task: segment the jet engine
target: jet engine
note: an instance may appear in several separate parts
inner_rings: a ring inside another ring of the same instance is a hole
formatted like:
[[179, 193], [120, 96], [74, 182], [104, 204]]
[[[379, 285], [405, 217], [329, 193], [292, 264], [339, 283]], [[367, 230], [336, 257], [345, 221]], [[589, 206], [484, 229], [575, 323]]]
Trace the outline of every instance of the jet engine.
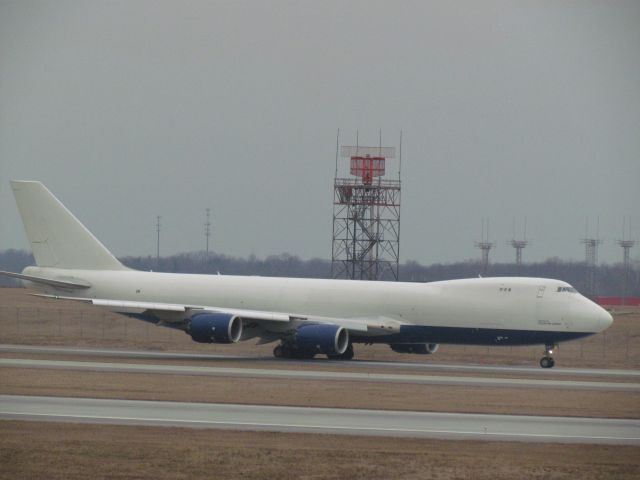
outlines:
[[193, 340], [200, 343], [235, 343], [239, 341], [242, 335], [243, 328], [242, 319], [237, 316], [229, 314], [212, 312], [205, 312], [193, 316], [190, 321], [186, 330]]
[[428, 344], [390, 344], [391, 349], [396, 352], [400, 353], [421, 354], [435, 354], [439, 347], [440, 344], [430, 343]]
[[299, 350], [316, 353], [323, 353], [327, 355], [341, 355], [347, 350], [349, 343], [349, 333], [345, 328], [337, 325], [327, 324], [309, 324], [298, 327], [295, 333], [294, 340], [295, 345]]

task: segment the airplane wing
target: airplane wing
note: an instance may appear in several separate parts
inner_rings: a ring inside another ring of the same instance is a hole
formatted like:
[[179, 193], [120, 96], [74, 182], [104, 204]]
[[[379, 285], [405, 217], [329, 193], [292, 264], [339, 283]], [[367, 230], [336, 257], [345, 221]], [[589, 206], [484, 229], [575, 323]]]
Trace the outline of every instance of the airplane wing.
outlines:
[[393, 333], [399, 331], [402, 322], [385, 317], [371, 318], [341, 318], [318, 316], [313, 316], [289, 313], [229, 308], [210, 306], [173, 304], [167, 303], [148, 302], [102, 299], [40, 294], [32, 294], [35, 296], [54, 299], [77, 301], [107, 308], [113, 312], [124, 313], [151, 314], [166, 323], [179, 322], [197, 312], [208, 312], [223, 313], [240, 317], [246, 320], [252, 320], [258, 322], [274, 322], [282, 324], [290, 323], [294, 327], [306, 322], [333, 324], [341, 326], [352, 332], [373, 334], [380, 333]]

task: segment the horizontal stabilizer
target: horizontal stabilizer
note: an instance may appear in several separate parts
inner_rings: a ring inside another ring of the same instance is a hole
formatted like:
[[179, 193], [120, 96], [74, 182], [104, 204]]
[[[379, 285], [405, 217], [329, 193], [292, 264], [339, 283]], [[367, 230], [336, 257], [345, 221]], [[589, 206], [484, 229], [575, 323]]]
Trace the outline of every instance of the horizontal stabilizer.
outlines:
[[44, 284], [59, 288], [80, 289], [90, 288], [91, 284], [83, 280], [73, 277], [58, 277], [54, 279], [50, 278], [27, 275], [12, 272], [0, 271], [0, 275], [3, 275], [36, 283]]

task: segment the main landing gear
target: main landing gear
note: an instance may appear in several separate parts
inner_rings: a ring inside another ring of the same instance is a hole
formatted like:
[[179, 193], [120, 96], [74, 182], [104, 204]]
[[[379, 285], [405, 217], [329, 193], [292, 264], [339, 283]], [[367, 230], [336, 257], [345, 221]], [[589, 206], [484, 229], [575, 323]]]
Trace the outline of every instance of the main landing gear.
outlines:
[[348, 346], [344, 353], [340, 354], [334, 355], [327, 354], [327, 357], [331, 360], [349, 360], [353, 359], [354, 355], [353, 343], [349, 342]]
[[[274, 348], [273, 353], [274, 357], [277, 358], [286, 358], [285, 356], [285, 351], [283, 345], [278, 345]], [[289, 353], [287, 348], [287, 352], [286, 353]]]
[[558, 345], [550, 344], [545, 346], [545, 356], [541, 358], [540, 363], [541, 368], [551, 368], [555, 366], [555, 361], [552, 356], [554, 352]]
[[[283, 342], [275, 347], [273, 351], [274, 357], [279, 358], [306, 359], [313, 359], [317, 353], [322, 353], [315, 350], [305, 350], [298, 348], [294, 344], [287, 342]], [[327, 357], [332, 360], [351, 360], [354, 356], [354, 350], [351, 341], [343, 354], [327, 354]]]
[[274, 357], [279, 358], [306, 359], [314, 359], [316, 352], [314, 351], [309, 351], [303, 350], [296, 348], [288, 343], [282, 343], [274, 348], [273, 353]]

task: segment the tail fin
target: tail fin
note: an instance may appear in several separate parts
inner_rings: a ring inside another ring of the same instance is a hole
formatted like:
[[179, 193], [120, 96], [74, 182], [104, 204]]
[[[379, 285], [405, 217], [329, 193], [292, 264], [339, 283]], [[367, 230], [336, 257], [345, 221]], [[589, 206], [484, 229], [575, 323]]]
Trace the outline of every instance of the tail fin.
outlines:
[[51, 267], [75, 269], [106, 270], [119, 270], [126, 269], [88, 229], [41, 183], [36, 181], [10, 181], [14, 195], [37, 265], [41, 267]]

